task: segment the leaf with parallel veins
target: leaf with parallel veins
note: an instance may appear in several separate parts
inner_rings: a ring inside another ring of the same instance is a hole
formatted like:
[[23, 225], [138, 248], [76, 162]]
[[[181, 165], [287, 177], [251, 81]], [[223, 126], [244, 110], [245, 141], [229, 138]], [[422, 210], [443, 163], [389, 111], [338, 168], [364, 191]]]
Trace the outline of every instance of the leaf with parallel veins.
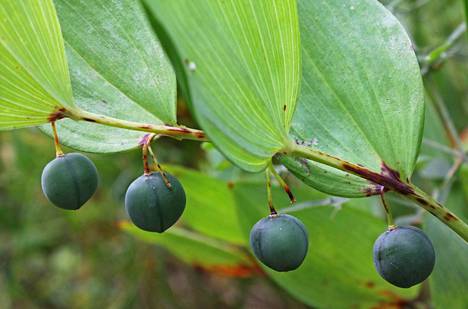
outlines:
[[288, 135], [291, 119], [294, 112], [299, 85], [300, 69], [300, 49], [296, 2], [291, 0], [259, 1], [254, 0], [232, 1], [190, 1], [146, 0], [147, 5], [172, 39], [180, 60], [184, 62], [186, 77], [195, 115], [208, 136], [226, 157], [245, 170], [258, 171], [263, 170], [273, 154], [288, 145]]
[[[151, 28], [139, 2], [135, 0], [103, 1], [86, 1], [54, 0], [63, 30], [73, 89], [76, 104], [83, 110], [119, 119], [154, 124], [176, 124], [176, 86], [175, 75], [167, 58]], [[140, 139], [145, 133], [66, 119], [57, 123], [61, 142], [68, 146], [88, 152], [115, 152], [137, 147]], [[48, 125], [43, 128], [50, 136], [51, 131]]]
[[[424, 107], [423, 89], [419, 67], [409, 38], [396, 18], [379, 3], [373, 0], [357, 1], [310, 1], [300, 0], [298, 4], [302, 47], [302, 87], [297, 109], [292, 124], [291, 135], [300, 141], [316, 141], [315, 149], [365, 167], [379, 173], [386, 169], [405, 181], [411, 176], [420, 145], [423, 125]], [[308, 168], [300, 168], [294, 158], [283, 158], [281, 162], [308, 184], [328, 193], [345, 196], [362, 196], [378, 193], [376, 185], [319, 163], [307, 161]]]
[[0, 6], [0, 130], [6, 130], [39, 125], [48, 122], [59, 110], [75, 108], [72, 96], [72, 91], [61, 32], [54, 6], [51, 0], [38, 1], [28, 0], [21, 1], [13, 0], [2, 0]]

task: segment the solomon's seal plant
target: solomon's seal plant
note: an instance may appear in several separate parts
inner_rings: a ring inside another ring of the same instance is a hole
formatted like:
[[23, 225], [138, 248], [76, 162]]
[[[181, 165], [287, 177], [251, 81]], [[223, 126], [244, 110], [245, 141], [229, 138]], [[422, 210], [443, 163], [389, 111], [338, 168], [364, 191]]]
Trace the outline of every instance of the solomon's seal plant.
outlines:
[[[247, 172], [266, 172], [267, 201], [271, 215], [257, 214], [250, 235], [250, 244], [254, 254], [264, 265], [278, 271], [292, 271], [307, 261], [306, 254], [313, 235], [299, 219], [275, 210], [271, 190], [271, 173], [294, 202], [289, 186], [277, 173], [272, 162], [282, 165], [304, 183], [324, 193], [347, 198], [381, 196], [390, 228], [378, 238], [374, 247], [374, 261], [378, 272], [385, 280], [399, 287], [410, 287], [426, 279], [434, 268], [435, 255], [431, 242], [419, 229], [394, 225], [383, 195], [392, 192], [425, 210], [454, 232], [453, 236], [468, 242], [468, 225], [458, 216], [411, 181], [422, 138], [424, 115], [424, 92], [420, 69], [411, 42], [397, 19], [376, 0], [355, 1], [263, 0], [228, 1], [182, 0], [145, 0], [145, 6], [134, 0], [109, 1], [103, 8], [101, 1], [1, 0], [0, 7], [0, 129], [6, 130], [37, 126], [54, 138], [57, 150], [61, 144], [86, 152], [109, 153], [142, 147], [144, 173], [131, 184], [125, 196], [125, 208], [132, 222], [142, 230], [161, 233], [175, 224], [184, 212], [187, 197], [181, 183], [158, 164], [150, 146], [154, 138], [168, 137], [179, 140], [209, 141], [234, 165]], [[57, 151], [57, 158], [47, 165], [42, 176], [43, 192], [52, 203], [63, 209], [78, 209], [95, 193], [98, 181], [96, 169], [91, 161], [81, 154]], [[202, 130], [178, 125], [176, 112], [176, 89], [188, 104]], [[466, 160], [461, 158], [454, 171]]]

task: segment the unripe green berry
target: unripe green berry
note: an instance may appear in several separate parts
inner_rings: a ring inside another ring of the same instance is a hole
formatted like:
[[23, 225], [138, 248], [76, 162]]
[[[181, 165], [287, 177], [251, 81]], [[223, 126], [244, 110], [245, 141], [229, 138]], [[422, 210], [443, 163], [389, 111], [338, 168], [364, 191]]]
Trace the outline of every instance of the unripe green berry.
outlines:
[[381, 234], [374, 244], [373, 253], [374, 264], [378, 272], [385, 280], [398, 287], [404, 288], [408, 288], [424, 281], [431, 273], [435, 264], [435, 252], [432, 244], [429, 238], [419, 229], [415, 227], [396, 227]]
[[250, 244], [256, 257], [265, 265], [277, 271], [285, 272], [297, 269], [303, 261], [307, 253], [308, 247], [308, 235], [304, 224], [298, 219], [292, 216], [285, 214], [271, 215], [258, 221], [251, 230], [250, 237]]
[[87, 202], [96, 191], [98, 184], [98, 175], [97, 170], [92, 161], [85, 156], [79, 153], [70, 153], [58, 157], [47, 164], [43, 171], [41, 179], [42, 189], [45, 195], [51, 203], [60, 208], [68, 210], [75, 210], [80, 208], [83, 204]]
[[167, 187], [160, 172], [155, 172], [148, 175], [139, 176], [128, 188], [125, 198], [125, 207], [128, 214], [134, 224], [142, 230], [161, 233], [173, 225], [180, 217], [185, 209], [186, 199], [185, 192], [179, 181], [173, 175], [165, 174], [170, 184], [170, 188]]

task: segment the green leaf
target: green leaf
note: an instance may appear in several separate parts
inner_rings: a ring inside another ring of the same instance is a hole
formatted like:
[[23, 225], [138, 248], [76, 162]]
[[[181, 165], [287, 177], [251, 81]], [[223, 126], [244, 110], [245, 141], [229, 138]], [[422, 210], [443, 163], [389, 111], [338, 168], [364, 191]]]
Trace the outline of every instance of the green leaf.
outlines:
[[293, 0], [269, 1], [246, 0], [240, 1], [193, 1], [147, 0], [146, 2], [175, 44], [180, 59], [184, 62], [191, 99], [197, 119], [212, 141], [229, 159], [242, 168], [251, 171], [257, 171], [264, 169], [271, 156], [289, 143], [287, 137], [292, 116], [294, 112], [299, 83], [300, 69], [300, 50], [296, 4]]
[[[135, 0], [111, 1], [85, 1], [55, 0], [58, 14], [63, 30], [76, 104], [84, 110], [121, 119], [154, 124], [176, 124], [176, 84], [174, 72], [151, 27], [139, 2]], [[144, 133], [121, 129], [107, 127], [90, 123], [78, 122], [69, 119], [58, 122], [58, 129], [61, 142], [68, 146], [89, 152], [114, 152], [136, 147], [140, 138]], [[51, 133], [47, 126], [45, 130]]]
[[369, 195], [379, 189], [378, 187], [366, 180], [348, 173], [341, 172], [331, 167], [310, 160], [293, 158], [285, 155], [279, 155], [277, 157], [281, 163], [287, 167], [289, 171], [293, 173], [297, 177], [306, 184], [324, 192], [335, 195], [347, 197], [360, 197]]
[[233, 243], [238, 244], [244, 244], [244, 239], [238, 223], [236, 208], [232, 191], [234, 184], [211, 177], [203, 173], [176, 166], [166, 166], [165, 168], [172, 174], [180, 180], [185, 190], [187, 198], [187, 205], [181, 220], [193, 229], [205, 235]]
[[185, 65], [181, 59], [173, 40], [161, 24], [155, 17], [155, 6], [153, 0], [142, 0], [143, 5], [146, 13], [151, 24], [158, 37], [161, 44], [171, 62], [176, 75], [176, 77], [179, 93], [178, 91], [178, 96], [183, 98], [193, 114], [193, 107], [191, 103], [191, 98], [189, 93], [189, 89], [187, 80], [187, 76], [185, 73]]
[[[70, 67], [72, 83], [76, 104], [81, 108], [99, 114], [103, 114], [120, 119], [130, 120], [144, 123], [161, 124], [163, 122], [151, 114], [130, 98], [123, 92], [107, 81], [97, 72], [67, 44], [67, 55]], [[67, 146], [89, 152], [104, 153], [115, 152], [137, 147], [140, 139], [145, 133], [111, 127], [69, 119], [64, 119], [57, 122], [57, 128], [61, 143]], [[52, 130], [48, 124], [40, 128], [50, 136], [52, 136]]]
[[[384, 221], [371, 215], [365, 210], [360, 210], [354, 206], [349, 208], [346, 204], [339, 210], [329, 205], [323, 205], [299, 209], [295, 211], [291, 208], [285, 208], [279, 212], [286, 211], [290, 214], [296, 216], [305, 224], [309, 235], [309, 252], [304, 262], [297, 271], [282, 273], [276, 272], [264, 267], [268, 275], [280, 286], [297, 298], [307, 304], [319, 308], [366, 308], [383, 306], [387, 303], [397, 302], [415, 295], [416, 289], [401, 289], [394, 287], [382, 279], [376, 271], [372, 261], [372, 248], [375, 240], [385, 229]], [[239, 217], [244, 233], [244, 237], [248, 239], [250, 230], [257, 221], [267, 215], [267, 206], [265, 202], [265, 190], [263, 186], [258, 186], [237, 184], [234, 188], [234, 192], [237, 202]], [[298, 201], [317, 198], [317, 193], [310, 190], [295, 190], [295, 194], [299, 197]], [[279, 189], [274, 188], [275, 194], [280, 194]], [[367, 206], [364, 200], [362, 207]]]
[[61, 108], [73, 109], [74, 105], [69, 75], [60, 28], [54, 7], [51, 0], [38, 1], [28, 0], [19, 1], [15, 0], [1, 0], [0, 6], [0, 129], [12, 129], [38, 125], [48, 122], [50, 117]]
[[[429, 280], [430, 281], [431, 295], [434, 308], [464, 308], [468, 302], [468, 298], [466, 292], [468, 289], [468, 267], [467, 263], [468, 253], [468, 247], [465, 241], [453, 233], [450, 229], [435, 218], [431, 216], [424, 216], [424, 229], [427, 234], [433, 243], [436, 253], [436, 264], [433, 272]], [[456, 185], [451, 192], [446, 205], [452, 211], [453, 211], [464, 220], [468, 220], [468, 212], [466, 209], [467, 202], [460, 187]]]
[[[420, 145], [424, 112], [423, 88], [418, 64], [409, 38], [396, 18], [379, 3], [373, 0], [357, 1], [314, 1], [298, 0], [298, 6], [301, 34], [303, 75], [301, 92], [291, 131], [295, 138], [307, 142], [316, 141], [316, 149], [379, 172], [383, 163], [399, 173], [404, 181], [411, 176]], [[375, 189], [372, 184], [347, 176], [344, 172], [328, 169], [328, 173], [324, 174], [325, 167], [321, 164], [312, 163], [315, 169], [320, 170], [307, 176], [307, 169], [293, 171], [302, 178], [308, 178], [308, 183], [318, 189], [337, 195], [351, 196], [367, 194]], [[336, 184], [336, 177], [347, 178], [356, 189], [353, 195], [349, 191], [349, 187], [342, 190]], [[291, 162], [284, 161], [285, 166], [291, 167]]]
[[163, 234], [154, 233], [143, 231], [128, 222], [121, 223], [122, 229], [141, 240], [164, 247], [181, 260], [189, 264], [201, 265], [207, 267], [215, 265], [229, 266], [244, 265], [252, 264], [247, 256], [243, 251], [236, 247], [219, 241], [215, 239], [182, 228], [172, 227]]

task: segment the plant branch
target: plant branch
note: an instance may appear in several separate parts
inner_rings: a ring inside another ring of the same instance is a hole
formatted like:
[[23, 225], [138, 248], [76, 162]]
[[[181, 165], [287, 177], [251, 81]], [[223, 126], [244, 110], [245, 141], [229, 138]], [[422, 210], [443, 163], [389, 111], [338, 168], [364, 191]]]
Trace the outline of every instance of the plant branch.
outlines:
[[453, 121], [448, 111], [445, 103], [436, 89], [435, 85], [431, 78], [427, 78], [426, 82], [432, 86], [427, 88], [427, 92], [430, 98], [430, 100], [442, 124], [446, 135], [450, 143], [451, 149], [455, 154], [454, 163], [444, 178], [442, 185], [433, 192], [433, 198], [439, 201], [445, 198], [451, 186], [453, 178], [456, 173], [466, 159], [462, 143], [460, 137]]
[[93, 113], [82, 110], [65, 111], [63, 116], [80, 121], [86, 121], [119, 128], [154, 133], [160, 135], [172, 137], [178, 139], [184, 139], [200, 141], [206, 141], [208, 140], [204, 132], [200, 130], [179, 126], [157, 125], [124, 120]]
[[439, 187], [434, 190], [432, 195], [434, 199], [440, 202], [441, 202], [445, 201], [452, 186], [456, 172], [459, 170], [462, 165], [464, 161], [464, 157], [463, 156], [455, 159], [455, 161], [445, 176], [443, 182]]
[[285, 153], [305, 158], [345, 171], [383, 186], [385, 191], [394, 191], [417, 203], [423, 208], [432, 214], [458, 234], [468, 243], [468, 225], [449, 210], [441, 205], [432, 197], [417, 187], [410, 183], [405, 182], [400, 179], [398, 172], [391, 169], [382, 163], [382, 171], [378, 173], [367, 168], [341, 159], [311, 148], [301, 145], [291, 144], [289, 149], [285, 150]]
[[463, 154], [463, 147], [461, 142], [457, 131], [448, 111], [444, 102], [439, 93], [435, 90], [436, 88], [434, 84], [430, 78], [426, 78], [426, 82], [430, 84], [430, 87], [426, 87], [426, 91], [430, 98], [430, 101], [436, 112], [439, 118], [442, 123], [444, 130], [452, 148], [456, 149]]
[[[464, 240], [468, 242], [468, 225], [424, 192], [411, 184], [404, 182], [398, 177], [398, 173], [383, 165], [381, 173], [374, 172], [364, 167], [341, 159], [303, 145], [291, 144], [285, 153], [306, 158], [350, 173], [383, 186], [386, 191], [391, 190], [397, 192], [418, 203], [422, 207], [431, 213], [461, 236]], [[119, 128], [148, 132], [180, 139], [185, 139], [203, 141], [208, 141], [203, 131], [182, 127], [162, 125], [155, 125], [123, 120], [96, 114], [82, 110], [65, 111], [62, 117], [68, 117], [72, 119], [91, 122]], [[269, 169], [266, 170], [267, 188], [269, 198], [270, 213], [275, 214], [271, 198], [271, 183]]]
[[427, 146], [444, 153], [448, 154], [452, 156], [456, 159], [461, 157], [464, 162], [468, 162], [467, 158], [463, 152], [464, 151], [461, 152], [458, 150], [451, 148], [440, 143], [432, 140], [431, 139], [423, 138], [422, 143]]
[[407, 14], [412, 12], [422, 7], [430, 2], [430, 0], [418, 0], [414, 1], [410, 7], [406, 8], [401, 8], [400, 5], [405, 1], [403, 0], [393, 0], [386, 5], [387, 9], [393, 12], [401, 14]]
[[443, 60], [447, 58], [449, 49], [451, 49], [458, 40], [466, 31], [466, 23], [462, 22], [448, 37], [445, 42], [435, 48], [421, 59], [424, 65], [423, 73], [427, 73], [432, 65]]

